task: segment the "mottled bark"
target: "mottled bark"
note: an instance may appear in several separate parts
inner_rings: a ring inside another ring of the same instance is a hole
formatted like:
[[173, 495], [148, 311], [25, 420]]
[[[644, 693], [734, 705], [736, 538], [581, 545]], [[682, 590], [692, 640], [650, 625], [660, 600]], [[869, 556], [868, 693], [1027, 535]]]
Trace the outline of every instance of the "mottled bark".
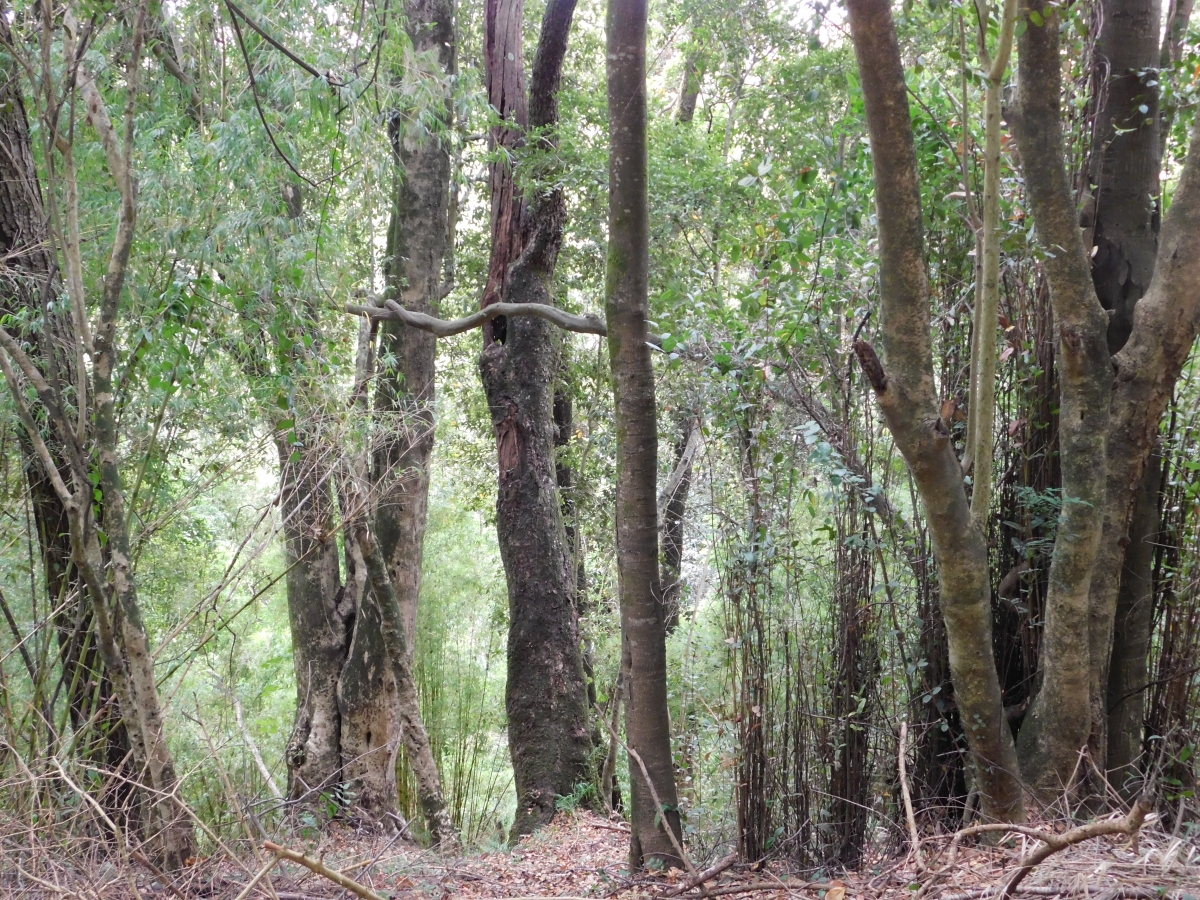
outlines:
[[1093, 281], [1100, 304], [1109, 311], [1108, 342], [1110, 354], [1120, 351], [1132, 328], [1133, 307], [1147, 289], [1154, 269], [1159, 223], [1158, 207], [1160, 159], [1157, 73], [1161, 12], [1158, 0], [1105, 0], [1100, 5], [1100, 29], [1093, 54], [1092, 97], [1094, 108], [1094, 137], [1087, 169], [1090, 212], [1080, 224], [1089, 229]]
[[[395, 359], [395, 364], [380, 371], [374, 409], [389, 436], [374, 456], [374, 479], [385, 486], [376, 515], [377, 538], [397, 589], [410, 649], [414, 643], [428, 505], [429, 463], [434, 443], [433, 412], [436, 344], [434, 335], [390, 321], [381, 327], [380, 355]], [[387, 295], [411, 311], [437, 315], [442, 292], [442, 273], [449, 242], [450, 159], [443, 138], [428, 132], [416, 137], [393, 133], [397, 167], [385, 271]], [[455, 50], [452, 0], [407, 0], [405, 7], [409, 37], [418, 54], [436, 50], [442, 78], [452, 70]], [[443, 121], [449, 125], [448, 100]]]
[[1065, 168], [1060, 95], [1062, 83], [1057, 10], [1039, 0], [1024, 4], [1024, 16], [1034, 12], [1044, 23], [1031, 20], [1019, 40], [1019, 103], [1009, 118], [1016, 137], [1038, 238], [1048, 254], [1044, 262], [1059, 339], [1060, 404], [1059, 433], [1063, 499], [1049, 574], [1041, 664], [1042, 687], [1033, 700], [1020, 732], [1021, 772], [1034, 791], [1049, 799], [1068, 787], [1073, 773], [1086, 774], [1077, 764], [1079, 751], [1089, 737], [1091, 722], [1089, 678], [1091, 654], [1088, 641], [1089, 596], [1103, 521], [1096, 511], [1104, 507], [1106, 438], [1108, 430], [1111, 371], [1106, 335], [1108, 319], [1097, 298]]
[[926, 273], [919, 186], [912, 127], [898, 42], [889, 4], [884, 0], [853, 0], [848, 5], [852, 36], [861, 74], [873, 160], [879, 227], [883, 343], [888, 367], [886, 373], [870, 346], [861, 341], [855, 346], [893, 436], [912, 473], [924, 506], [940, 575], [939, 595], [946, 629], [954, 691], [971, 751], [971, 767], [985, 817], [1018, 822], [1025, 817], [1012, 736], [1005, 717], [992, 651], [992, 624], [987, 553], [982, 532], [971, 517], [961, 471], [935, 394], [931, 349], [928, 278]]
[[287, 749], [288, 795], [292, 799], [318, 803], [324, 794], [332, 794], [341, 782], [341, 720], [337, 694], [338, 681], [348, 653], [354, 599], [342, 590], [334, 505], [331, 461], [324, 458], [318, 441], [299, 432], [300, 446], [293, 448], [282, 432], [276, 440], [280, 459], [281, 505], [287, 569], [286, 583], [297, 691], [296, 719]]
[[[369, 586], [369, 577], [355, 525], [364, 511], [354, 508], [359, 495], [354, 485], [368, 483], [369, 453], [365, 444], [345, 446], [338, 470], [338, 500], [342, 515], [342, 536], [346, 575], [343, 604], [350, 612], [348, 653], [337, 683], [343, 791], [354, 807], [391, 831], [396, 824], [397, 800], [396, 760], [401, 742], [395, 684], [382, 633], [382, 618], [377, 600]], [[368, 397], [375, 370], [376, 326], [365, 318], [359, 324], [355, 378], [350, 407], [365, 419], [369, 412]]]
[[[591, 743], [578, 625], [576, 568], [563, 525], [554, 454], [553, 380], [558, 368], [560, 335], [550, 323], [533, 317], [509, 317], [501, 340], [486, 341], [479, 367], [496, 434], [498, 462], [497, 532], [508, 585], [510, 616], [506, 702], [510, 746], [518, 799], [513, 835], [525, 834], [554, 817], [556, 799], [591, 781], [588, 766]], [[560, 190], [526, 199], [514, 194], [509, 209], [497, 208], [493, 193], [492, 269], [507, 273], [502, 283], [503, 299], [515, 303], [553, 303], [552, 281], [565, 219], [565, 201]], [[575, 0], [555, 0], [547, 5], [527, 99], [531, 126], [543, 130], [542, 140], [550, 142], [557, 122], [557, 92]], [[497, 4], [497, 18], [489, 20], [489, 47], [508, 47], [513, 26], [502, 17], [520, 15], [519, 4]], [[524, 74], [488, 69], [492, 96], [515, 102], [514, 85], [524, 85]], [[503, 198], [511, 188], [511, 173], [505, 166], [504, 178], [493, 172], [493, 188]], [[498, 111], [514, 124], [523, 125], [524, 102]], [[489, 57], [489, 66], [520, 67], [519, 42], [514, 59]], [[522, 136], [503, 134], [496, 139], [505, 146], [517, 146]], [[515, 217], [522, 217], [519, 236], [513, 239], [509, 230]], [[523, 247], [518, 257], [501, 258]]]
[[355, 524], [357, 541], [380, 612], [381, 634], [390, 662], [395, 685], [403, 740], [409, 765], [417, 781], [419, 797], [433, 844], [449, 851], [456, 850], [459, 840], [444, 799], [437, 767], [421, 715], [419, 699], [399, 601], [380, 551], [373, 537], [363, 523]]
[[690, 124], [693, 120], [705, 72], [706, 57], [701, 51], [697, 50], [688, 54], [685, 60], [683, 73], [681, 77], [676, 113], [676, 121], [681, 124]]
[[993, 56], [987, 45], [987, 17], [980, 12], [984, 7], [978, 4], [981, 61], [988, 70], [985, 85], [984, 185], [981, 229], [977, 246], [982, 258], [977, 269], [976, 308], [972, 362], [972, 392], [969, 403], [969, 433], [967, 442], [974, 471], [971, 511], [976, 524], [985, 534], [991, 509], [999, 298], [1000, 294], [1000, 234], [1001, 94], [1012, 46], [1017, 0], [1005, 0], [1001, 17], [999, 40]]
[[682, 841], [673, 763], [667, 699], [665, 635], [659, 578], [657, 503], [657, 426], [654, 370], [647, 339], [649, 244], [646, 59], [647, 0], [609, 0], [607, 18], [607, 80], [610, 160], [606, 307], [617, 433], [616, 494], [617, 554], [622, 632], [629, 661], [626, 703], [626, 733], [629, 749], [640, 756], [654, 789], [631, 759], [631, 868], [648, 864], [682, 867], [672, 836]]

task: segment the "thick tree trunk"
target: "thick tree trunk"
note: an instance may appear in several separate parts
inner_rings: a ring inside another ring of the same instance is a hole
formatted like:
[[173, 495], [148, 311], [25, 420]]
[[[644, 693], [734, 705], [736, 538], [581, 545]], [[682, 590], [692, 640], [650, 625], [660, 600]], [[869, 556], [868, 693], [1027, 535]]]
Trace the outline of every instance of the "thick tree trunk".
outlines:
[[[554, 817], [556, 798], [591, 780], [588, 768], [591, 740], [578, 627], [576, 567], [565, 538], [554, 455], [553, 381], [558, 367], [560, 335], [550, 323], [531, 317], [510, 317], [503, 330], [486, 343], [479, 365], [496, 435], [499, 473], [497, 533], [507, 578], [510, 612], [506, 709], [517, 796], [513, 835], [526, 834]], [[506, 302], [553, 304], [551, 285], [565, 218], [565, 202], [560, 190], [526, 200], [512, 193], [512, 174], [504, 160], [493, 165], [492, 277], [500, 277], [500, 294]], [[515, 125], [495, 137], [496, 145], [514, 147], [520, 142], [526, 104], [515, 92], [524, 82], [519, 42], [521, 4], [497, 2], [488, 6], [489, 92], [504, 118]], [[530, 87], [529, 107], [532, 126], [545, 130], [557, 125], [557, 91], [576, 0], [553, 0], [546, 9]], [[483, 297], [485, 307], [495, 298], [491, 292]], [[496, 205], [508, 197], [510, 206]]]
[[451, 852], [458, 847], [459, 840], [444, 799], [437, 766], [422, 719], [418, 694], [400, 606], [385, 563], [372, 535], [361, 521], [355, 523], [355, 535], [381, 615], [381, 634], [391, 665], [398, 704], [402, 736], [409, 764], [417, 782], [419, 795], [432, 843]]
[[[337, 693], [341, 727], [340, 740], [343, 785], [354, 806], [390, 830], [395, 827], [397, 798], [396, 761], [400, 743], [395, 684], [382, 633], [383, 623], [378, 603], [369, 586], [369, 575], [354, 524], [364, 512], [355, 507], [359, 494], [354, 485], [368, 483], [369, 447], [363, 444], [346, 448], [338, 470], [338, 500], [342, 515], [342, 532], [346, 576], [344, 605], [353, 610], [348, 655], [338, 680]], [[368, 395], [375, 368], [374, 346], [377, 337], [375, 324], [364, 318], [359, 324], [355, 379], [350, 405], [364, 420], [368, 413]]]
[[[1133, 310], [1151, 281], [1156, 261], [1160, 218], [1159, 175], [1162, 151], [1157, 80], [1146, 77], [1159, 61], [1160, 8], [1157, 0], [1106, 0], [1100, 7], [1101, 24], [1093, 57], [1094, 142], [1086, 173], [1091, 196], [1082, 224], [1091, 236], [1092, 281], [1102, 306], [1109, 311], [1108, 348], [1115, 354], [1125, 345], [1133, 326]], [[1116, 715], [1108, 708], [1114, 687], [1109, 681], [1109, 660], [1120, 667], [1118, 697], [1131, 686], [1122, 678], [1140, 666], [1144, 671], [1149, 622], [1149, 601], [1139, 602], [1148, 592], [1152, 552], [1143, 544], [1157, 529], [1157, 476], [1150, 472], [1146, 477], [1151, 495], [1138, 498], [1131, 541], [1126, 549], [1117, 602], [1125, 627], [1113, 632], [1109, 590], [1093, 590], [1090, 631], [1092, 735], [1089, 744], [1094, 759], [1122, 769], [1132, 764], [1140, 748], [1142, 721], [1131, 719], [1139, 698], [1127, 698]], [[1110, 723], [1124, 733], [1105, 735]]]
[[1060, 386], [1059, 435], [1063, 498], [1050, 570], [1041, 661], [1042, 685], [1023, 723], [1020, 735], [1022, 773], [1034, 791], [1047, 798], [1058, 795], [1077, 774], [1086, 776], [1086, 767], [1077, 767], [1078, 755], [1091, 732], [1090, 651], [1088, 638], [1089, 598], [1103, 521], [1096, 511], [1104, 507], [1106, 489], [1104, 468], [1112, 373], [1106, 339], [1107, 318], [1097, 299], [1065, 170], [1060, 100], [1062, 82], [1057, 10], [1039, 0], [1025, 4], [1024, 13], [1043, 17], [1044, 25], [1031, 21], [1019, 41], [1019, 105], [1011, 117], [1039, 239], [1048, 252], [1045, 265], [1059, 338]]
[[[395, 357], [395, 365], [380, 372], [374, 409], [389, 436], [374, 457], [375, 481], [387, 486], [376, 513], [377, 538], [398, 593], [410, 650], [414, 645], [428, 504], [429, 464], [434, 442], [433, 413], [436, 337], [394, 321], [382, 324], [381, 355]], [[385, 274], [388, 296], [411, 311], [437, 315], [442, 291], [442, 273], [449, 242], [450, 159], [443, 139], [427, 132], [416, 138], [393, 132], [393, 145], [397, 155], [395, 200], [391, 214]], [[407, 0], [405, 7], [409, 37], [418, 55], [436, 50], [441, 78], [452, 70], [455, 52], [452, 0]], [[404, 416], [388, 428], [387, 418]], [[449, 100], [443, 121], [450, 123]]]
[[277, 443], [280, 460], [281, 500], [287, 564], [287, 592], [297, 690], [296, 720], [287, 750], [288, 794], [290, 799], [316, 803], [341, 784], [341, 721], [336, 687], [348, 653], [353, 599], [342, 590], [329, 462], [321, 458], [319, 444], [301, 439], [305, 446], [294, 450], [280, 434]]
[[637, 754], [646, 770], [631, 758], [631, 868], [653, 863], [683, 867], [671, 836], [682, 841], [669, 724], [666, 676], [665, 628], [659, 581], [657, 502], [657, 426], [654, 371], [648, 343], [649, 231], [646, 66], [647, 0], [609, 0], [607, 20], [607, 69], [610, 145], [609, 182], [609, 239], [606, 286], [606, 314], [617, 432], [616, 497], [617, 550], [622, 631], [629, 660], [626, 706], [626, 735], [631, 756]]
[[992, 621], [987, 553], [982, 532], [971, 517], [959, 462], [955, 456], [948, 427], [941, 419], [933, 381], [929, 311], [929, 287], [925, 264], [920, 197], [912, 127], [895, 25], [887, 0], [851, 0], [848, 5], [852, 35], [862, 80], [873, 159], [879, 226], [884, 346], [888, 369], [886, 374], [870, 345], [858, 341], [856, 348], [896, 443], [914, 476], [926, 513], [940, 575], [940, 604], [945, 621], [955, 695], [971, 751], [971, 767], [985, 817], [1015, 822], [1025, 818], [1012, 735], [1006, 720], [992, 650]]

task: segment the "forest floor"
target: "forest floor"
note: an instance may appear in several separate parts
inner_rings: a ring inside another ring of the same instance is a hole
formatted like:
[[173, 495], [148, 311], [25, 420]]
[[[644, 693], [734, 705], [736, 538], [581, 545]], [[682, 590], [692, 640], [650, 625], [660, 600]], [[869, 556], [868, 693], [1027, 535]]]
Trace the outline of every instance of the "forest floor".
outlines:
[[[169, 883], [141, 864], [128, 871], [107, 863], [87, 873], [47, 856], [0, 859], [0, 897], [48, 897], [147, 900], [171, 897], [232, 900], [354, 900], [354, 895], [402, 900], [548, 900], [552, 898], [648, 900], [671, 897], [744, 897], [754, 900], [805, 898], [812, 900], [925, 900], [983, 900], [998, 896], [1011, 873], [1037, 842], [1025, 837], [1011, 840], [1004, 846], [964, 846], [947, 867], [949, 838], [924, 841], [926, 869], [918, 871], [912, 855], [868, 862], [861, 871], [815, 881], [790, 871], [783, 865], [731, 866], [705, 883], [705, 891], [688, 887], [689, 873], [679, 871], [630, 878], [627, 865], [628, 834], [622, 826], [583, 812], [560, 815], [551, 825], [511, 849], [448, 857], [397, 840], [336, 828], [314, 846], [290, 846], [355, 883], [350, 890], [285, 858], [277, 862], [267, 877], [250, 886], [253, 875], [272, 859], [269, 852], [232, 864], [226, 857], [203, 860]], [[1124, 838], [1097, 838], [1058, 852], [1035, 869], [1017, 890], [1018, 897], [1118, 900], [1200, 900], [1200, 845], [1145, 827], [1136, 853]], [[933, 885], [923, 889], [932, 872], [939, 873]], [[714, 861], [696, 860], [700, 871]]]

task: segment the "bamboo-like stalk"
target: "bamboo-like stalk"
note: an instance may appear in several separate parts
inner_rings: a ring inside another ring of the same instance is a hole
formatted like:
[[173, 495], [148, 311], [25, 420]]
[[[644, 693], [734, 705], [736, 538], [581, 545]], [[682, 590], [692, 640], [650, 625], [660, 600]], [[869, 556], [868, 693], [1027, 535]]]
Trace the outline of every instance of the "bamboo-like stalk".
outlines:
[[997, 357], [997, 341], [999, 290], [999, 229], [1001, 142], [1001, 94], [1003, 78], [1010, 58], [1015, 24], [1016, 0], [1006, 0], [1003, 8], [998, 45], [994, 56], [989, 53], [986, 39], [987, 25], [991, 12], [982, 0], [976, 1], [979, 26], [979, 50], [982, 62], [988, 68], [985, 95], [984, 187], [981, 236], [977, 245], [982, 257], [977, 266], [977, 304], [972, 359], [972, 387], [975, 392], [968, 407], [971, 419], [970, 440], [974, 470], [971, 510], [972, 518], [979, 527], [985, 528], [991, 503]]

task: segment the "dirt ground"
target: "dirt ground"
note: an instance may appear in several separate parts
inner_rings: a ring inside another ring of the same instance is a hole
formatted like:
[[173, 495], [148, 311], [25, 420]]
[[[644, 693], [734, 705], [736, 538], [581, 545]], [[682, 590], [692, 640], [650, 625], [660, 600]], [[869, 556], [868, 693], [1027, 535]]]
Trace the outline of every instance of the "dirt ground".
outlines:
[[[690, 873], [678, 871], [630, 878], [626, 863], [628, 834], [620, 824], [583, 812], [559, 816], [553, 824], [511, 850], [445, 857], [394, 839], [336, 830], [312, 846], [288, 846], [356, 883], [348, 889], [287, 859], [276, 862], [269, 875], [247, 890], [255, 874], [273, 858], [267, 850], [232, 863], [225, 856], [198, 861], [191, 869], [168, 880], [135, 859], [128, 868], [108, 863], [92, 866], [72, 866], [42, 854], [21, 859], [8, 854], [1, 864], [0, 896], [160, 900], [165, 897], [251, 900], [353, 900], [355, 894], [400, 900], [510, 900], [540, 898], [622, 898], [628, 900], [669, 897], [738, 896], [756, 900], [803, 897], [812, 900], [984, 900], [997, 895], [1024, 856], [1040, 844], [1032, 838], [1015, 836], [997, 846], [963, 846], [951, 866], [947, 866], [949, 838], [923, 840], [923, 868], [918, 868], [914, 855], [869, 863], [862, 871], [814, 881], [789, 872], [780, 863], [758, 868], [734, 864], [699, 888], [687, 888]], [[1100, 837], [1060, 851], [1038, 866], [1018, 888], [1017, 897], [1097, 898], [1113, 900], [1200, 900], [1200, 845], [1156, 830], [1152, 823], [1143, 829], [1136, 852], [1125, 838]], [[717, 860], [697, 859], [693, 863], [700, 872]]]

